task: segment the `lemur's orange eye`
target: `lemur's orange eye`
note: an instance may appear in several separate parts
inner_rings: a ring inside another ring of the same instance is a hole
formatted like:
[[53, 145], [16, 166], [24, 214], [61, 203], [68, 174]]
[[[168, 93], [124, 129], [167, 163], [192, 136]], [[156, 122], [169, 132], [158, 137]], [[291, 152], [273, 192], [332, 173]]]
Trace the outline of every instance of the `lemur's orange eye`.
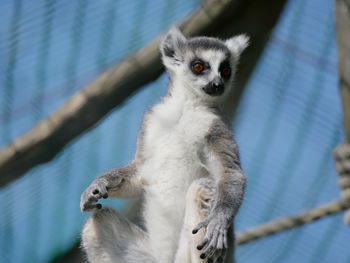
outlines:
[[231, 69], [228, 67], [227, 67], [223, 69], [222, 72], [223, 77], [227, 77], [226, 78], [230, 76], [231, 74]]
[[195, 72], [199, 73], [204, 70], [204, 64], [199, 62], [195, 63], [192, 67]]

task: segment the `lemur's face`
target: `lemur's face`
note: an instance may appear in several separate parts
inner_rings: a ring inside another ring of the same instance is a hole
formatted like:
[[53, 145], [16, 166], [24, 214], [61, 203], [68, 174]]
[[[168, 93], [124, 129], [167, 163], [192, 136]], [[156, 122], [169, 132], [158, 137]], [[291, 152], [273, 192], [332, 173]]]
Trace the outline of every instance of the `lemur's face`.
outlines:
[[204, 100], [214, 102], [225, 96], [229, 92], [233, 85], [233, 81], [236, 67], [240, 54], [248, 44], [248, 38], [242, 35], [234, 37], [224, 41], [215, 38], [203, 37], [198, 37], [187, 39], [176, 29], [171, 29], [163, 41], [161, 48], [163, 62], [173, 79], [182, 87]]
[[[184, 64], [178, 72], [179, 77], [183, 78], [183, 82], [189, 88], [194, 90], [198, 95], [214, 97], [223, 95], [232, 86], [233, 72], [236, 65], [235, 61], [232, 60], [231, 55], [227, 47], [217, 40], [208, 38], [194, 38], [188, 42], [184, 58]], [[208, 44], [208, 49], [207, 47], [203, 44]]]

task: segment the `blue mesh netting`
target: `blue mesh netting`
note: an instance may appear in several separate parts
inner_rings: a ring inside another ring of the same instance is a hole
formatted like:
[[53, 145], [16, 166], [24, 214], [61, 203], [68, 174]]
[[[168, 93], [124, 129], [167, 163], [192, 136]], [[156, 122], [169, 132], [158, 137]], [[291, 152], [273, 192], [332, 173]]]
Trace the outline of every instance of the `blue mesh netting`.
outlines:
[[[337, 86], [336, 57], [332, 2], [324, 0], [290, 0], [256, 68], [242, 99], [234, 125], [248, 182], [246, 199], [237, 219], [237, 231], [280, 216], [288, 215], [339, 197], [331, 155], [331, 151], [342, 139], [341, 111]], [[42, 1], [9, 0], [3, 2], [0, 11], [0, 58], [0, 147], [4, 145], [33, 126], [39, 120], [53, 111], [73, 93], [90, 81], [101, 71], [124, 57], [156, 36], [170, 24], [181, 19], [201, 3], [197, 0], [139, 1], [112, 0]], [[82, 223], [87, 216], [79, 212], [79, 198], [82, 191], [96, 175], [110, 168], [124, 164], [131, 160], [135, 149], [137, 133], [144, 111], [165, 93], [167, 80], [166, 74], [155, 82], [148, 85], [102, 121], [99, 125], [74, 141], [50, 163], [37, 167], [18, 180], [0, 190], [2, 209], [0, 216], [0, 262], [46, 262], [56, 255], [69, 249], [78, 239]], [[342, 223], [341, 215], [336, 215], [312, 224], [242, 246], [237, 249], [238, 262], [350, 262], [348, 247], [350, 230]], [[120, 209], [125, 202], [113, 200], [112, 204]]]

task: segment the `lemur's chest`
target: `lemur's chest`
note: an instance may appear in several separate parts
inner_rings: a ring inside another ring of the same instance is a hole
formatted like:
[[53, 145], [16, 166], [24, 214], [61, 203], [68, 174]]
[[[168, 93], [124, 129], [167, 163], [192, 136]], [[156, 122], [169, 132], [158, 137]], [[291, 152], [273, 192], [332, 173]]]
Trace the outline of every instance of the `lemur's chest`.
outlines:
[[194, 179], [199, 178], [208, 174], [204, 159], [207, 149], [207, 136], [210, 130], [211, 124], [216, 116], [208, 110], [202, 108], [190, 107], [186, 107], [181, 108], [180, 105], [172, 104], [174, 105], [160, 105], [154, 108], [152, 113], [147, 120], [143, 141], [143, 154], [145, 161], [139, 172], [144, 179], [147, 186], [145, 188], [149, 196], [157, 196], [160, 200], [173, 198], [172, 205], [178, 204], [177, 200], [181, 200], [186, 194], [187, 188]]
[[175, 158], [183, 156], [195, 155], [205, 146], [210, 127], [215, 115], [208, 110], [189, 106], [173, 105], [162, 105], [157, 107], [149, 118], [146, 128], [144, 142], [145, 152], [149, 157], [166, 158]]

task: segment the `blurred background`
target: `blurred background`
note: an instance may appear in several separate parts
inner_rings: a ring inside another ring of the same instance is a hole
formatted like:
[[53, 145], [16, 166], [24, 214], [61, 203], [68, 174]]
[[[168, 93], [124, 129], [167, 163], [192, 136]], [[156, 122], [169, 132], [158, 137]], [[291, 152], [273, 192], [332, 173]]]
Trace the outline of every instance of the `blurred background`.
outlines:
[[[253, 3], [244, 7], [245, 18], [241, 20], [233, 32], [253, 34], [251, 46], [242, 59], [242, 74], [247, 78], [241, 86], [241, 96], [232, 99], [237, 106], [232, 114], [232, 126], [240, 148], [243, 168], [249, 180], [245, 200], [236, 220], [236, 231], [240, 232], [248, 228], [282, 216], [290, 215], [338, 198], [340, 190], [336, 183], [337, 179], [332, 158], [332, 149], [344, 140], [340, 97], [338, 89], [337, 60], [333, 1], [327, 0], [289, 0], [285, 1], [246, 1]], [[72, 95], [80, 90], [104, 71], [164, 32], [171, 24], [179, 22], [203, 4], [201, 0], [101, 0], [97, 1], [87, 0], [2, 0], [0, 7], [0, 149], [36, 125], [42, 119], [50, 115]], [[136, 138], [144, 112], [166, 93], [167, 74], [163, 73], [158, 79], [142, 87], [90, 129], [67, 144], [51, 161], [35, 167], [0, 188], [1, 211], [0, 216], [0, 262], [82, 262], [83, 258], [78, 248], [80, 231], [89, 214], [80, 212], [79, 204], [80, 194], [97, 175], [113, 167], [121, 166], [132, 160], [136, 145]], [[350, 229], [343, 222], [341, 213], [304, 226], [239, 246], [236, 253], [238, 263], [350, 262]], [[107, 200], [102, 202], [124, 211], [131, 205], [123, 200]], [[261, 22], [257, 19], [272, 19], [264, 30], [263, 43], [259, 37]], [[265, 16], [259, 17], [257, 11]]]

